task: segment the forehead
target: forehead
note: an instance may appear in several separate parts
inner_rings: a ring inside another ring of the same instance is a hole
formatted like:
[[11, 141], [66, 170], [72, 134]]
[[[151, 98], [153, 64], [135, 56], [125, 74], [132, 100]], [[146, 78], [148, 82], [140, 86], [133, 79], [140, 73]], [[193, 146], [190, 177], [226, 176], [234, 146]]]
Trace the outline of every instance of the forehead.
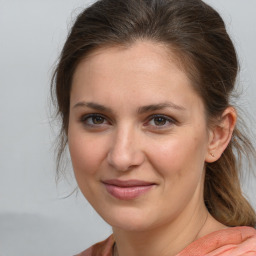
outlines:
[[154, 101], [166, 101], [168, 97], [175, 101], [187, 101], [197, 96], [193, 89], [190, 79], [178, 63], [178, 57], [165, 47], [165, 46], [151, 42], [144, 41], [138, 42], [126, 47], [122, 46], [118, 46], [103, 48], [94, 51], [83, 60], [79, 64], [74, 74], [71, 93], [71, 101], [80, 99], [81, 97], [85, 97], [89, 100], [107, 100], [114, 96], [122, 97], [127, 101], [126, 95], [136, 98], [146, 104], [156, 103]]
[[105, 47], [94, 50], [85, 57], [78, 65], [74, 73], [72, 85], [77, 83], [82, 78], [81, 75], [86, 73], [87, 78], [92, 78], [92, 75], [97, 74], [97, 78], [101, 78], [104, 74], [111, 78], [118, 77], [120, 73], [117, 71], [130, 72], [134, 74], [150, 74], [150, 78], [154, 78], [154, 75], [159, 75], [167, 70], [173, 73], [172, 75], [175, 79], [175, 73], [183, 76], [183, 79], [189, 80], [183, 67], [184, 65], [176, 52], [172, 51], [164, 45], [150, 41], [136, 41], [135, 43], [124, 45], [120, 45]]

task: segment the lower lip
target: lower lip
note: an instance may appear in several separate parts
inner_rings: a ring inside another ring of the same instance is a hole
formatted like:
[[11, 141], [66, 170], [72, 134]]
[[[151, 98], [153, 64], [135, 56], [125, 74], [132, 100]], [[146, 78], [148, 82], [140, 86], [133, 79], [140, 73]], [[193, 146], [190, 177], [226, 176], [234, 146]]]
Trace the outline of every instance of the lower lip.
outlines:
[[108, 184], [104, 184], [108, 193], [112, 195], [114, 197], [121, 200], [130, 200], [135, 199], [149, 191], [149, 190], [153, 188], [154, 185], [141, 186], [125, 187], [121, 187], [113, 185]]

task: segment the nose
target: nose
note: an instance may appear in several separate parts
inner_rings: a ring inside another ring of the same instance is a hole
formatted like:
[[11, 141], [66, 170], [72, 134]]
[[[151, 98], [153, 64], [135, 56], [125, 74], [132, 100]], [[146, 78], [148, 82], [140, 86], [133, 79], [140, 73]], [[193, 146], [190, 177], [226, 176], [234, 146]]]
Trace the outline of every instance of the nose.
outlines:
[[120, 128], [120, 129], [116, 132], [109, 150], [107, 158], [109, 164], [117, 170], [120, 171], [127, 171], [139, 166], [144, 162], [145, 156], [140, 142], [138, 133], [136, 137], [136, 132], [131, 128], [126, 127]]

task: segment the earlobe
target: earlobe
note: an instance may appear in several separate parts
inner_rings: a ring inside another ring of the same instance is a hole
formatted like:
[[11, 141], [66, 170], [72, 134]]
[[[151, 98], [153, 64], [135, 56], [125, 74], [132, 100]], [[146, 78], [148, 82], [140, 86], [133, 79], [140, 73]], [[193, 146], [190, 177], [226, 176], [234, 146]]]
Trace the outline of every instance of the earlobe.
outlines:
[[237, 118], [237, 114], [234, 108], [232, 107], [228, 107], [223, 113], [220, 120], [211, 130], [209, 136], [209, 141], [208, 150], [206, 153], [205, 161], [209, 163], [217, 161], [221, 156], [224, 151], [228, 145], [232, 137], [233, 130], [234, 130]]

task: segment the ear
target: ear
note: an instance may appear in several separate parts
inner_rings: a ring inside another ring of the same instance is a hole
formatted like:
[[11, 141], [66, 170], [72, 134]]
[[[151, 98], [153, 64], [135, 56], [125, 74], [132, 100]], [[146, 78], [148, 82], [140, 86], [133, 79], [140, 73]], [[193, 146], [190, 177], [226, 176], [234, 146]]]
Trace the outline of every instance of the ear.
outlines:
[[209, 163], [214, 162], [219, 159], [224, 151], [228, 145], [231, 139], [233, 131], [234, 130], [237, 118], [237, 114], [234, 108], [232, 107], [228, 107], [223, 113], [221, 117], [221, 119], [217, 125], [216, 125], [210, 130], [209, 137], [208, 151], [206, 153], [205, 161]]

